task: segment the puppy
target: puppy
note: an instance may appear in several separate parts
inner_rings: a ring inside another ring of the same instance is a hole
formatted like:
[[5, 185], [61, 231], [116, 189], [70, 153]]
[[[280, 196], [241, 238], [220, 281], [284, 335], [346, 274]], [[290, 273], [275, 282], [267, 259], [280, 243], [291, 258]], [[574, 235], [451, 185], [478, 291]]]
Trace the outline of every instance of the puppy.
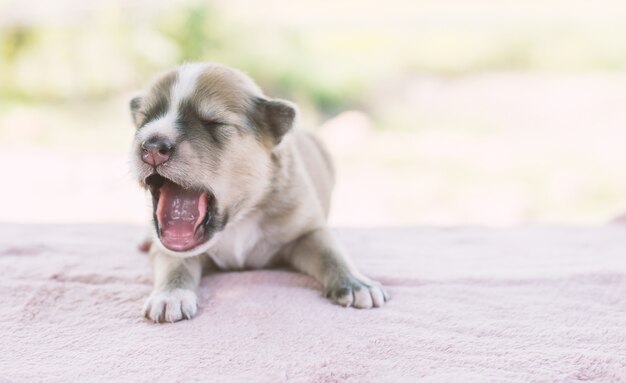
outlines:
[[144, 316], [156, 322], [173, 322], [193, 317], [197, 310], [196, 289], [204, 271], [253, 269], [285, 264], [316, 279], [322, 286], [326, 296], [339, 305], [360, 308], [381, 307], [389, 298], [382, 286], [359, 273], [346, 253], [326, 225], [334, 179], [333, 166], [327, 153], [314, 137], [296, 128], [297, 113], [295, 105], [286, 101], [266, 97], [252, 80], [240, 71], [216, 64], [185, 64], [161, 76], [143, 93], [131, 100], [130, 107], [133, 120], [137, 128], [134, 138], [131, 160], [138, 182], [152, 194], [154, 238], [150, 251], [154, 275], [154, 289], [144, 305]]

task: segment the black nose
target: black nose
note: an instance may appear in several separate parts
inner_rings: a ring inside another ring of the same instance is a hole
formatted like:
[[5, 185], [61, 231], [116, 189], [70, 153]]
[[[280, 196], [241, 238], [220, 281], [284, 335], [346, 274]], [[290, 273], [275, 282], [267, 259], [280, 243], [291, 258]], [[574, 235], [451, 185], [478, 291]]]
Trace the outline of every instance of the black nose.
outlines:
[[142, 151], [141, 156], [143, 161], [148, 164], [155, 166], [165, 163], [170, 157], [173, 150], [174, 146], [168, 139], [160, 137], [153, 137], [143, 142], [141, 146]]

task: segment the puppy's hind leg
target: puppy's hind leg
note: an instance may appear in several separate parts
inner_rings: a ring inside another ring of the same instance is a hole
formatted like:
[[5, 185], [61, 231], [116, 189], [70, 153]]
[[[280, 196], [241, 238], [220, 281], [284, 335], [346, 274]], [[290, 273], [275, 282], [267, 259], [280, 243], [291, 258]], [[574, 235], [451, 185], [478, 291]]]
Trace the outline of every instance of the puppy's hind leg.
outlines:
[[195, 291], [202, 276], [203, 261], [202, 257], [180, 258], [171, 256], [159, 249], [153, 244], [150, 253], [153, 265], [154, 289], [146, 301], [143, 308], [144, 316], [156, 322], [174, 322], [184, 319], [189, 319], [197, 313], [197, 299]]
[[325, 295], [334, 302], [343, 306], [361, 308], [381, 307], [389, 298], [381, 284], [371, 280], [357, 271], [345, 251], [327, 228], [321, 228], [310, 232], [302, 236], [287, 247], [283, 253], [286, 261], [294, 268], [317, 279], [323, 286]]

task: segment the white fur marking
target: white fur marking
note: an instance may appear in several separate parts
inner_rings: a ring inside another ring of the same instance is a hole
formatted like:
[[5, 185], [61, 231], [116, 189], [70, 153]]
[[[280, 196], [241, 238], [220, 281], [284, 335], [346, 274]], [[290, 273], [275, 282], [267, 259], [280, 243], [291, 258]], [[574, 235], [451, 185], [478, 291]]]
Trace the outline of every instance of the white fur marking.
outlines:
[[250, 251], [254, 248], [261, 237], [261, 232], [255, 217], [246, 217], [245, 219], [225, 229], [221, 236], [220, 240], [212, 250], [214, 260], [220, 267], [230, 269], [240, 269], [245, 265], [246, 259], [250, 255]]
[[167, 322], [175, 322], [184, 319], [190, 319], [197, 313], [197, 298], [195, 292], [187, 289], [178, 288], [170, 291], [153, 291], [145, 302], [143, 308], [144, 316], [156, 322], [162, 321]]
[[231, 236], [226, 237], [225, 243], [230, 239], [232, 240], [233, 255], [235, 262], [239, 267], [243, 267], [248, 254], [252, 248], [254, 248], [258, 241], [261, 235], [260, 229], [256, 220], [250, 219], [240, 223], [235, 230], [235, 233]]
[[272, 257], [279, 249], [275, 243], [268, 242], [266, 236], [259, 225], [259, 213], [254, 213], [237, 222], [234, 222], [223, 231], [218, 241], [209, 253], [214, 261], [220, 268], [227, 269], [240, 269], [245, 267], [254, 268], [259, 268], [267, 266]]
[[176, 114], [169, 112], [164, 116], [152, 121], [145, 125], [138, 133], [138, 138], [137, 142], [141, 143], [150, 138], [156, 136], [161, 136], [169, 139], [173, 142], [176, 142], [177, 137], [178, 133], [175, 127]]
[[199, 64], [184, 64], [178, 69], [176, 81], [171, 91], [171, 95], [170, 112], [177, 111], [181, 101], [193, 94], [197, 84], [197, 80], [199, 76], [206, 67], [206, 64]]
[[178, 133], [175, 127], [180, 102], [192, 95], [197, 83], [198, 78], [206, 66], [203, 64], [184, 64], [178, 70], [176, 80], [170, 91], [170, 104], [166, 115], [162, 117], [150, 122], [140, 130], [138, 142], [143, 142], [148, 139], [155, 136], [162, 136], [167, 138], [174, 142], [177, 140]]

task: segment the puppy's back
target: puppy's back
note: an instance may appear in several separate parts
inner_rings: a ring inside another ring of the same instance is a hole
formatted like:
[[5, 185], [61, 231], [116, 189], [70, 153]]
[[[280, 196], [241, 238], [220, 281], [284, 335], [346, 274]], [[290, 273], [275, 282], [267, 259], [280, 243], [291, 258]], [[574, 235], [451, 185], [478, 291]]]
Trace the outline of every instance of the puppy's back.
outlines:
[[330, 156], [319, 139], [312, 134], [299, 129], [294, 131], [296, 148], [297, 146], [297, 151], [314, 186], [318, 198], [324, 210], [325, 217], [327, 218], [329, 213], [332, 190], [335, 182], [335, 173], [333, 164]]

